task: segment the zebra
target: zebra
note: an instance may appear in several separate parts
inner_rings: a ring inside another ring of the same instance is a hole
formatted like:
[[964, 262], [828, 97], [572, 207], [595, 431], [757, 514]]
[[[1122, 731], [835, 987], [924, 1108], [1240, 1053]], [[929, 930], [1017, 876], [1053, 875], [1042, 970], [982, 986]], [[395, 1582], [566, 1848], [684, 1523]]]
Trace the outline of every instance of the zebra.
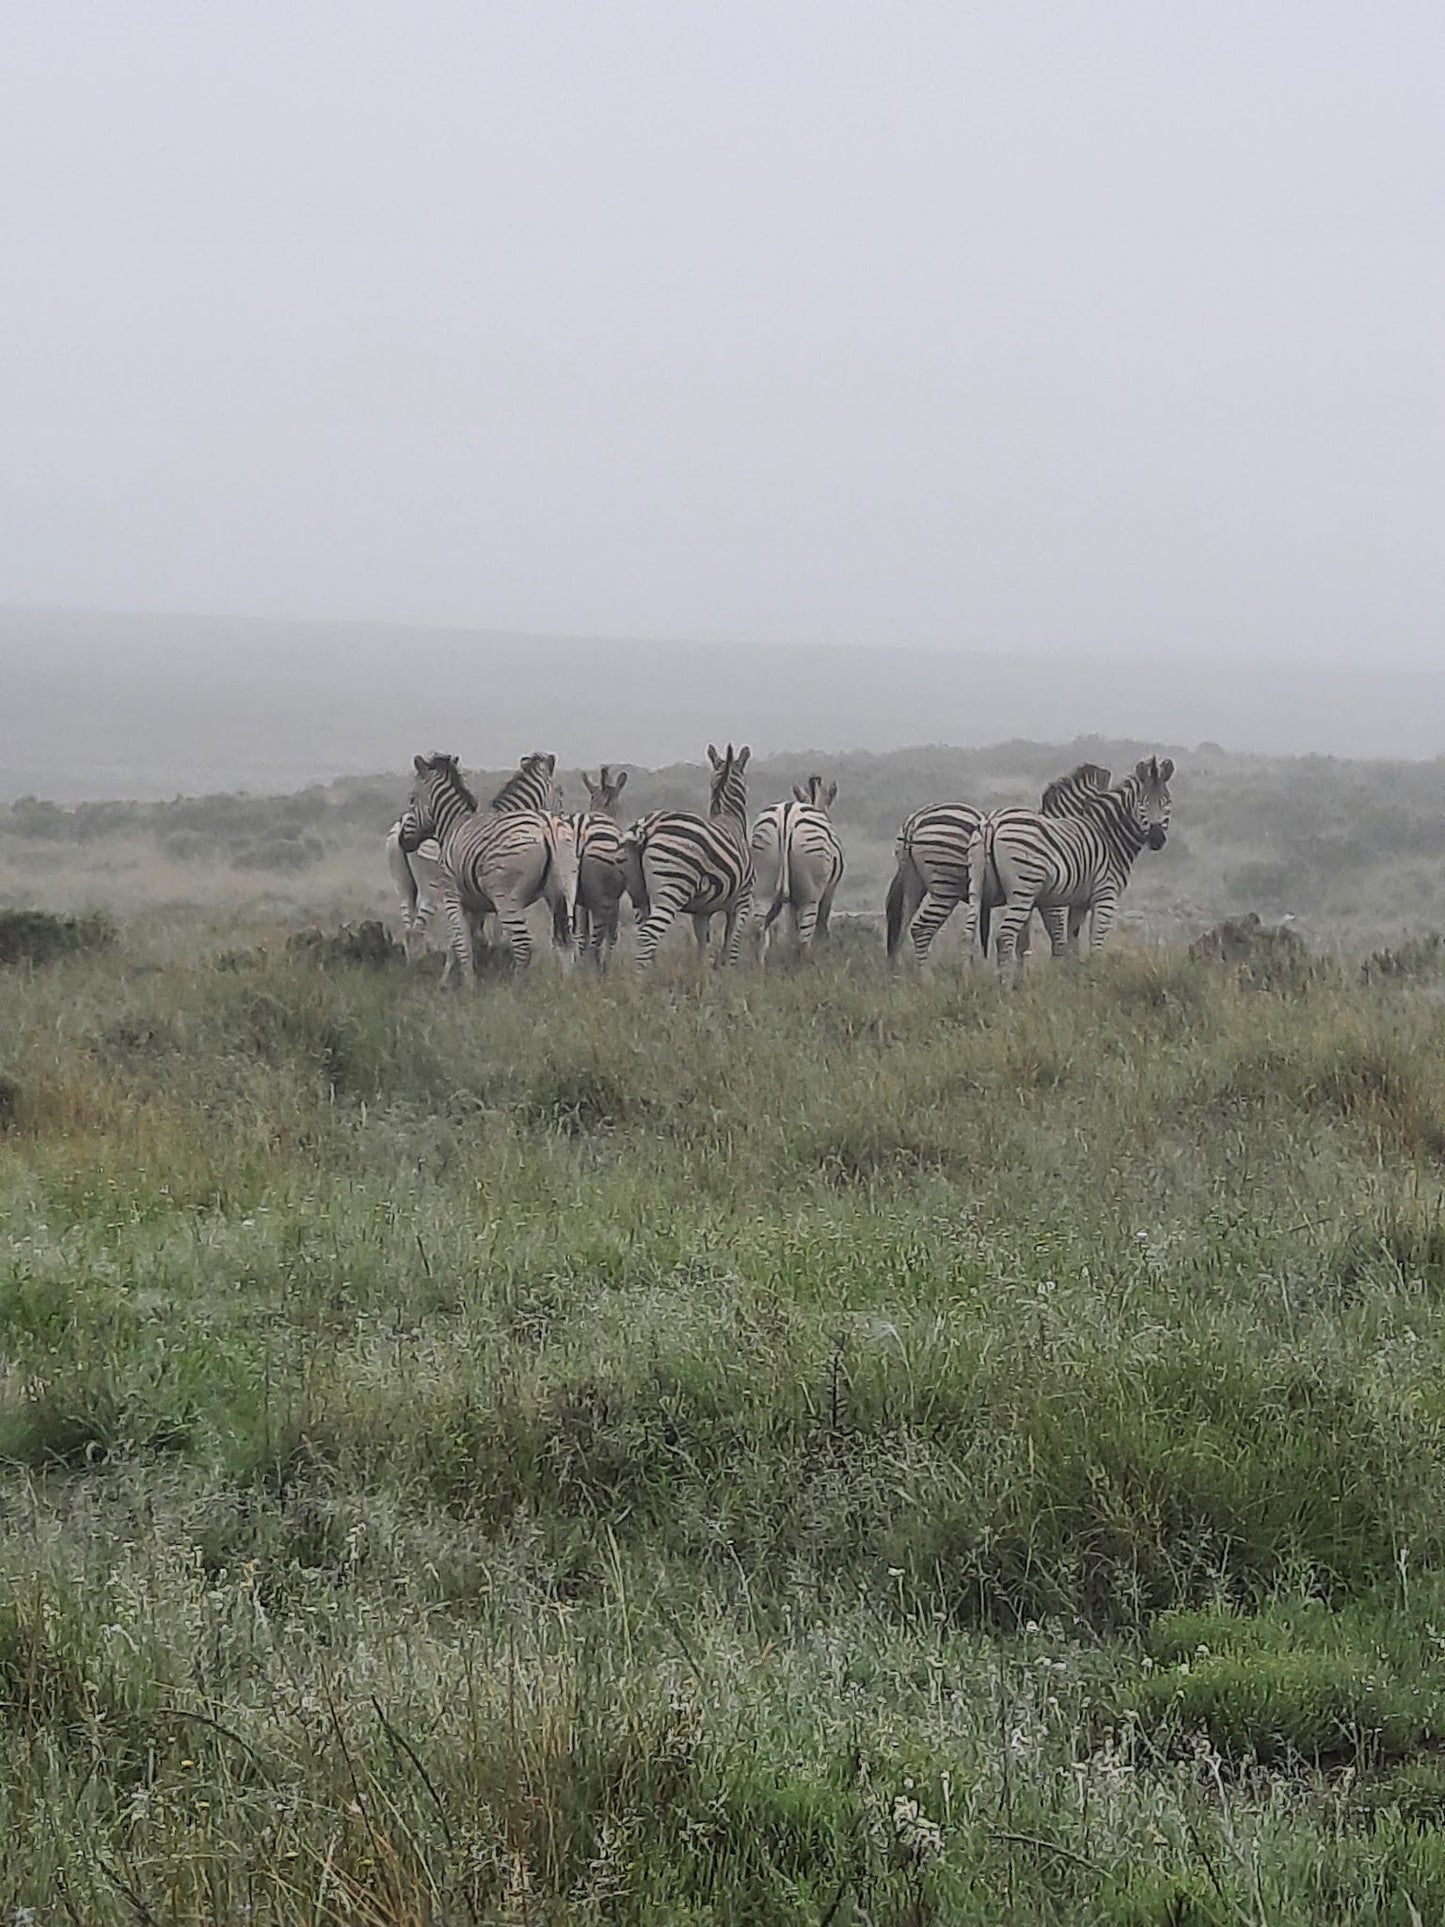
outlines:
[[806, 786], [794, 785], [793, 799], [771, 806], [758, 817], [752, 832], [751, 848], [756, 880], [755, 909], [767, 902], [766, 914], [758, 917], [754, 931], [760, 960], [766, 953], [772, 925], [786, 906], [790, 911], [799, 947], [806, 955], [816, 935], [826, 939], [833, 899], [844, 870], [843, 852], [829, 813], [837, 792], [837, 783], [826, 784], [815, 773]]
[[[443, 900], [441, 848], [434, 837], [421, 838], [412, 806], [392, 826], [386, 839], [387, 861], [400, 902], [404, 946], [410, 959], [424, 946], [427, 930]], [[534, 752], [525, 757], [492, 798], [488, 809], [500, 811], [522, 808], [552, 812], [559, 809], [563, 793], [555, 779], [556, 755]], [[485, 915], [475, 918], [474, 940], [480, 942]]]
[[603, 969], [619, 934], [620, 900], [626, 886], [627, 869], [617, 805], [628, 778], [625, 769], [613, 774], [609, 765], [601, 765], [596, 783], [583, 770], [582, 779], [589, 795], [590, 809], [572, 816], [578, 859], [578, 880], [575, 933], [579, 955], [590, 958], [598, 969]]
[[[907, 819], [900, 831], [895, 848], [897, 868], [886, 897], [887, 958], [895, 963], [906, 931], [910, 926], [914, 955], [919, 964], [926, 961], [932, 941], [959, 903], [967, 901], [969, 890], [969, 846], [986, 812], [967, 803], [944, 803], [922, 808]], [[1108, 788], [1110, 771], [1087, 762], [1046, 788], [1039, 809], [1046, 815], [1067, 814], [1074, 797], [1085, 790]], [[1028, 921], [1020, 932], [1019, 954], [1028, 951]], [[985, 947], [988, 939], [988, 911], [985, 907], [980, 926]]]
[[1150, 757], [1115, 787], [1077, 786], [1078, 770], [1045, 793], [1045, 802], [1057, 805], [1060, 791], [1066, 792], [1067, 812], [1006, 810], [985, 817], [970, 847], [969, 944], [982, 907], [1001, 905], [995, 948], [1000, 968], [1016, 960], [1018, 936], [1033, 908], [1053, 915], [1048, 925], [1053, 955], [1060, 956], [1090, 917], [1090, 950], [1097, 951], [1106, 939], [1136, 858], [1145, 845], [1158, 852], [1166, 844], [1172, 809], [1169, 782], [1175, 767], [1171, 758]]
[[[436, 838], [441, 850], [441, 885], [450, 931], [450, 952], [444, 983], [456, 966], [465, 984], [471, 977], [474, 945], [472, 917], [495, 910], [516, 968], [524, 967], [531, 956], [531, 940], [524, 911], [541, 897], [552, 911], [554, 944], [570, 952], [577, 883], [575, 836], [569, 820], [551, 811], [512, 807], [479, 811], [454, 756], [439, 754], [414, 759], [415, 779], [409, 812], [403, 817], [402, 848], [412, 839]], [[535, 793], [543, 758], [530, 771], [526, 763], [497, 796]], [[544, 777], [551, 784], [551, 768]]]
[[750, 914], [754, 877], [747, 827], [745, 770], [751, 753], [748, 745], [735, 752], [730, 742], [724, 754], [707, 746], [712, 770], [709, 817], [680, 812], [652, 812], [632, 824], [623, 843], [629, 891], [641, 918], [637, 960], [640, 972], [650, 968], [666, 929], [680, 913], [692, 917], [700, 957], [705, 951], [712, 916], [721, 912], [726, 920], [720, 961], [735, 961], [740, 933]]

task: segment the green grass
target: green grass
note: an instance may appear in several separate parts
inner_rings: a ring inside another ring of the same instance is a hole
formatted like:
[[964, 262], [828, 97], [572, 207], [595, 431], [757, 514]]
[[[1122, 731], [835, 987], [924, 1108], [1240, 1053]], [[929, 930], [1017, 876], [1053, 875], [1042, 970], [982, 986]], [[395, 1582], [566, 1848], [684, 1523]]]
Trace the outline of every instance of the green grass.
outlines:
[[1445, 1909], [1445, 1514], [1444, 1008], [1416, 975], [1324, 969], [1259, 990], [1173, 953], [1119, 953], [1001, 989], [986, 970], [886, 977], [874, 941], [847, 931], [815, 969], [695, 976], [681, 956], [647, 985], [537, 971], [447, 998], [425, 972], [349, 966], [340, 953], [183, 914], [125, 928], [114, 949], [0, 977], [0, 1754], [0, 1906], [89, 1921], [1154, 1922], [1427, 1921]]

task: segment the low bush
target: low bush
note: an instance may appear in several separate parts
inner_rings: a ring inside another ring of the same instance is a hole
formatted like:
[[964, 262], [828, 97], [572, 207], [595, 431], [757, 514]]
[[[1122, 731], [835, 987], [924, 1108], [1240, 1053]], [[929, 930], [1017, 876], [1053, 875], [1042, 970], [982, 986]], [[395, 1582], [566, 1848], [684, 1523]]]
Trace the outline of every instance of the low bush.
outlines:
[[115, 920], [101, 911], [77, 916], [65, 916], [39, 910], [0, 910], [0, 965], [44, 965], [65, 957], [112, 949], [119, 937]]

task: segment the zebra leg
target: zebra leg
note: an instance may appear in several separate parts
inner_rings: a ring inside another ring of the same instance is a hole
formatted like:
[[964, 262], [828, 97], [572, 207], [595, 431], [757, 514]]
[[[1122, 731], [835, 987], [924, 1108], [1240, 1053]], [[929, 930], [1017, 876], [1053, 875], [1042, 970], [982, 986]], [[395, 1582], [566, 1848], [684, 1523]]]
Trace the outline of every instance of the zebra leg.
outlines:
[[1119, 900], [1117, 890], [1105, 885], [1093, 899], [1090, 938], [1090, 952], [1094, 953], [1101, 949], [1115, 920]]
[[640, 974], [650, 968], [666, 932], [681, 910], [681, 902], [675, 898], [652, 894], [648, 900], [648, 907], [644, 917], [640, 913], [641, 926], [638, 937], [636, 966]]
[[905, 931], [909, 929], [927, 892], [922, 877], [911, 855], [905, 854], [899, 858], [897, 869], [886, 898], [886, 937], [887, 957], [890, 964], [896, 963]]
[[1053, 958], [1058, 959], [1067, 954], [1070, 931], [1069, 912], [1065, 906], [1052, 906], [1044, 909], [1041, 905], [1039, 914], [1049, 938]]
[[604, 911], [595, 921], [595, 932], [593, 942], [593, 958], [596, 968], [601, 972], [605, 972], [619, 937], [620, 913], [620, 895]]
[[720, 964], [733, 964], [737, 959], [741, 930], [750, 917], [751, 909], [751, 895], [739, 900], [726, 915], [723, 940], [719, 960]]
[[454, 969], [458, 973], [460, 987], [467, 990], [473, 982], [474, 954], [472, 920], [456, 894], [448, 894], [445, 900], [445, 908], [450, 934], [447, 960], [441, 982], [445, 986], [451, 981]]
[[513, 971], [521, 971], [527, 967], [531, 959], [532, 943], [524, 908], [515, 902], [504, 899], [495, 904], [496, 915], [510, 956]]
[[828, 887], [820, 900], [817, 909], [816, 938], [821, 941], [826, 941], [830, 933], [830, 916], [836, 885]]
[[932, 942], [959, 902], [967, 899], [960, 893], [938, 891], [931, 887], [925, 894], [921, 908], [912, 926], [911, 934], [916, 960], [921, 964], [926, 962]]
[[692, 917], [699, 961], [705, 960], [709, 934], [712, 918], [711, 913], [696, 913]]
[[1000, 972], [1011, 966], [1017, 967], [1019, 959], [1019, 939], [1034, 906], [1027, 901], [1019, 902], [1009, 899], [999, 910], [995, 927], [995, 951]]
[[798, 906], [794, 906], [794, 920], [797, 944], [801, 952], [808, 954], [811, 950], [820, 920], [820, 906], [817, 900], [809, 900]]

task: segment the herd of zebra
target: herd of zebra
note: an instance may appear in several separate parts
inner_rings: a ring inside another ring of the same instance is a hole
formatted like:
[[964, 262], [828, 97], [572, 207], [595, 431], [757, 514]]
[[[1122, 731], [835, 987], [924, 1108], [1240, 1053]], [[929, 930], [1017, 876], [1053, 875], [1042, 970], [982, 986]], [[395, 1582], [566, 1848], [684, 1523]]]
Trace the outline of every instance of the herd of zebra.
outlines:
[[[564, 815], [554, 755], [533, 752], [482, 809], [452, 755], [417, 756], [409, 806], [387, 835], [388, 864], [400, 895], [406, 948], [415, 953], [439, 907], [447, 918], [448, 957], [444, 977], [470, 978], [484, 917], [495, 914], [515, 967], [531, 959], [527, 909], [542, 900], [551, 914], [554, 944], [604, 969], [619, 935], [622, 896], [630, 898], [638, 927], [637, 962], [646, 971], [670, 925], [689, 916], [702, 955], [714, 916], [724, 917], [721, 961], [735, 961], [746, 933], [762, 961], [775, 923], [786, 910], [803, 951], [825, 934], [845, 861], [830, 812], [838, 788], [815, 775], [748, 825], [746, 783], [750, 750], [708, 746], [712, 787], [708, 815], [651, 810], [624, 827], [618, 810], [627, 772], [602, 765], [596, 782], [583, 772], [590, 807]], [[1056, 957], [1078, 938], [1087, 919], [1092, 949], [1104, 943], [1137, 855], [1164, 847], [1170, 822], [1172, 759], [1152, 757], [1114, 785], [1109, 770], [1086, 762], [1047, 786], [1036, 811], [945, 803], [916, 811], [900, 830], [886, 909], [888, 958], [895, 961], [908, 931], [919, 962], [953, 909], [964, 906], [966, 947], [988, 950], [991, 922], [998, 963], [1012, 964], [1027, 951], [1029, 918], [1037, 911]]]

